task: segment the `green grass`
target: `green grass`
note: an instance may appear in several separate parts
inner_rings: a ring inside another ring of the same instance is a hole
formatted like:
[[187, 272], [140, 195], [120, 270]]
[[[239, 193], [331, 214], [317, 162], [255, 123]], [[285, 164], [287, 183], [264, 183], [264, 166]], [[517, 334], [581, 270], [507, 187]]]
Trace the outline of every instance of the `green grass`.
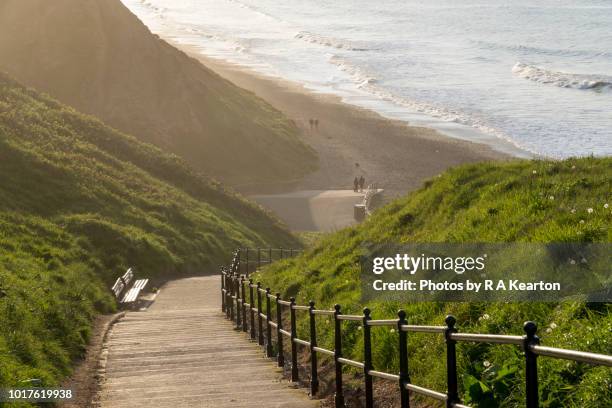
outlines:
[[[323, 238], [298, 258], [275, 264], [265, 269], [255, 278], [286, 296], [295, 296], [299, 304], [306, 304], [309, 299], [315, 300], [319, 308], [331, 308], [334, 303], [341, 304], [345, 313], [362, 313], [359, 258], [362, 243], [464, 242], [612, 242], [612, 158], [586, 158], [561, 161], [516, 161], [500, 164], [478, 164], [459, 167], [429, 181], [419, 190], [382, 208], [360, 226], [349, 228]], [[399, 308], [406, 309], [410, 324], [442, 325], [446, 314], [457, 316], [459, 330], [467, 332], [522, 334], [523, 321], [534, 320], [540, 327], [539, 333], [545, 345], [612, 354], [612, 319], [610, 304], [558, 303], [420, 303], [404, 304], [377, 302], [369, 305], [375, 318], [393, 318]], [[519, 348], [510, 346], [476, 345], [461, 343], [459, 347], [461, 395], [464, 401], [480, 407], [503, 407], [524, 406], [524, 363]], [[539, 372], [542, 407], [612, 407], [612, 371], [606, 367], [593, 368], [584, 364], [541, 358]], [[411, 334], [409, 341], [410, 369], [413, 383], [442, 391], [446, 389], [443, 339], [435, 335]], [[397, 334], [377, 327], [374, 331], [374, 364], [377, 369], [398, 372]], [[344, 346], [347, 356], [362, 360], [362, 342], [358, 324], [347, 323]], [[324, 345], [332, 347], [332, 324], [322, 322], [319, 326]], [[300, 321], [301, 338], [307, 338], [305, 322]]]
[[261, 209], [194, 172], [178, 158], [109, 128], [94, 118], [82, 115], [50, 98], [21, 86], [0, 73], [0, 386], [16, 385], [23, 380], [39, 377], [46, 386], [55, 385], [70, 372], [74, 360], [82, 355], [91, 333], [92, 320], [97, 313], [113, 311], [115, 307], [109, 288], [113, 281], [129, 267], [135, 267], [140, 275], [161, 280], [190, 274], [215, 272], [218, 265], [227, 263], [232, 250], [240, 245], [296, 247], [300, 243], [277, 221]]

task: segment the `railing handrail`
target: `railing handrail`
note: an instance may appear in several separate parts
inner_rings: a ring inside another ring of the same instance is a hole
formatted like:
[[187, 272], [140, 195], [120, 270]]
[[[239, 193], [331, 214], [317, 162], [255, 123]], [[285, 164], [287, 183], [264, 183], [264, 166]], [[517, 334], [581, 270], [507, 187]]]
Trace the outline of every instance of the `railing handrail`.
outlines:
[[[286, 248], [281, 247], [277, 248], [263, 248], [259, 247], [255, 248], [247, 247], [241, 247], [234, 252], [232, 260], [230, 264], [230, 270], [241, 272], [243, 268], [245, 272], [245, 276], [249, 277], [251, 270], [251, 266], [255, 264], [255, 270], [259, 269], [262, 265], [266, 265], [270, 264], [276, 260], [280, 260], [293, 257], [302, 253], [304, 249]], [[274, 254], [277, 254], [277, 258], [274, 260]]]
[[[336, 305], [333, 310], [316, 309], [314, 301], [310, 301], [308, 306], [296, 304], [294, 298], [283, 300], [279, 293], [273, 294], [269, 288], [263, 288], [260, 282], [254, 284], [247, 274], [240, 274], [235, 262], [240, 262], [240, 249], [235, 254], [230, 268], [222, 268], [221, 292], [222, 298], [222, 309], [228, 318], [236, 322], [236, 327], [246, 332], [250, 327], [250, 337], [266, 348], [267, 357], [273, 357], [273, 341], [271, 329], [275, 327], [277, 334], [276, 342], [279, 350], [277, 357], [279, 367], [284, 366], [283, 337], [290, 337], [291, 353], [292, 381], [298, 381], [297, 358], [297, 345], [308, 347], [310, 351], [311, 373], [310, 383], [311, 395], [315, 396], [318, 391], [317, 353], [332, 356], [336, 367], [336, 407], [344, 407], [344, 400], [342, 386], [342, 364], [364, 370], [366, 408], [373, 408], [372, 376], [399, 382], [402, 408], [408, 406], [408, 391], [446, 402], [446, 407], [470, 408], [462, 404], [458, 394], [456, 342], [519, 345], [525, 353], [526, 375], [526, 407], [538, 408], [537, 356], [564, 359], [596, 365], [612, 367], [612, 356], [588, 352], [541, 346], [536, 333], [538, 328], [534, 322], [526, 322], [524, 326], [525, 336], [512, 335], [469, 333], [459, 333], [455, 327], [456, 319], [452, 316], [445, 317], [446, 326], [409, 325], [404, 311], [399, 310], [397, 319], [385, 319], [375, 320], [371, 318], [369, 309], [365, 308], [362, 315], [342, 314], [340, 305]], [[412, 384], [408, 373], [407, 332], [443, 334], [446, 342], [447, 378], [447, 394]], [[399, 332], [400, 374], [395, 374], [374, 370], [372, 365], [370, 328], [377, 326], [393, 327]], [[351, 360], [342, 355], [341, 321], [360, 321], [364, 337], [364, 361]], [[331, 316], [334, 321], [334, 350], [317, 346], [316, 316]], [[296, 321], [296, 311], [307, 311], [310, 319], [310, 341], [297, 338]], [[290, 331], [283, 328], [283, 307], [290, 311]], [[271, 302], [276, 303], [276, 322], [271, 315]], [[246, 287], [249, 293], [247, 301]], [[251, 317], [248, 323], [247, 314]]]

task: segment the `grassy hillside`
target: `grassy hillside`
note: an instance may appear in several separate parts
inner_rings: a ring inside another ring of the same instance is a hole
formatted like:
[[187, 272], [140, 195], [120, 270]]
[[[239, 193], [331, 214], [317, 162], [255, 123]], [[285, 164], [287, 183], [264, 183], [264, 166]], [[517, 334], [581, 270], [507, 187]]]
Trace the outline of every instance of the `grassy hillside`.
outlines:
[[97, 312], [111, 311], [115, 306], [107, 287], [130, 266], [136, 267], [140, 275], [152, 278], [168, 278], [190, 273], [209, 273], [225, 262], [230, 251], [241, 244], [294, 246], [299, 244], [285, 229], [258, 207], [243, 200], [197, 174], [177, 158], [107, 127], [96, 119], [82, 115], [50, 98], [23, 87], [0, 73], [0, 385], [15, 384], [24, 379], [41, 378], [48, 385], [56, 384], [59, 379], [69, 373], [71, 362], [82, 353], [89, 336], [92, 319]]
[[0, 71], [6, 71], [21, 82], [41, 90], [85, 113], [93, 114], [114, 127], [183, 157], [193, 166], [222, 181], [232, 185], [293, 180], [315, 168], [316, 158], [312, 150], [298, 140], [296, 126], [263, 100], [223, 79], [201, 64], [152, 34], [119, 0], [3, 0], [0, 4]]
[[[322, 309], [340, 302], [345, 312], [361, 313], [359, 257], [363, 242], [605, 242], [612, 243], [612, 158], [584, 158], [556, 162], [540, 161], [518, 161], [505, 164], [484, 164], [464, 166], [450, 171], [426, 183], [422, 189], [383, 208], [361, 225], [325, 237], [299, 258], [273, 265], [256, 277], [275, 290], [282, 290], [285, 296], [296, 296], [301, 305], [313, 298]], [[523, 321], [534, 320], [540, 326], [539, 334], [546, 345], [612, 354], [612, 317], [610, 304], [552, 303], [424, 303], [402, 304], [379, 303], [370, 305], [374, 318], [393, 318], [400, 307], [406, 309], [410, 324], [442, 325], [446, 314], [455, 314], [460, 330], [468, 332], [522, 334]], [[524, 362], [517, 347], [474, 345], [461, 343], [458, 347], [463, 401], [482, 407], [499, 407], [524, 406]], [[591, 368], [587, 365], [542, 358], [540, 364], [542, 407], [612, 407], [612, 374], [609, 368]], [[444, 344], [440, 336], [410, 334], [410, 367], [413, 383], [445, 391]], [[384, 328], [373, 331], [375, 348], [374, 363], [378, 369], [397, 370], [396, 335]], [[361, 340], [356, 325], [347, 324], [349, 335], [345, 343], [349, 355], [361, 360]], [[332, 346], [332, 325], [319, 325], [328, 346]]]

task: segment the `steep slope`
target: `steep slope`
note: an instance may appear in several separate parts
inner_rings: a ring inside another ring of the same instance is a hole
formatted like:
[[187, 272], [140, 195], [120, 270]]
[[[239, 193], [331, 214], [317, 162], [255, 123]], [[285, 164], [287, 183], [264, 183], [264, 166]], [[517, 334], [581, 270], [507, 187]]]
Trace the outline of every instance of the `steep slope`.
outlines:
[[[380, 209], [362, 225], [327, 236], [298, 258], [273, 265], [255, 278], [266, 286], [284, 292], [284, 297], [295, 296], [302, 305], [313, 299], [324, 309], [338, 302], [346, 313], [361, 313], [360, 256], [366, 243], [487, 242], [612, 242], [612, 158], [583, 158], [555, 162], [541, 161], [518, 161], [502, 164], [477, 164], [453, 169], [425, 183], [423, 188]], [[462, 332], [521, 334], [523, 321], [535, 320], [540, 328], [539, 334], [545, 345], [611, 354], [612, 309], [610, 304], [569, 302], [557, 303], [532, 302], [527, 304], [502, 302], [446, 303], [425, 302], [406, 304], [387, 302], [367, 302], [376, 319], [393, 318], [400, 308], [406, 309], [410, 324], [442, 325], [447, 314], [454, 314]], [[524, 406], [524, 360], [518, 348], [463, 343], [458, 346], [463, 399], [469, 406], [488, 407]], [[542, 407], [609, 407], [612, 403], [609, 367], [594, 368], [581, 364], [542, 358], [539, 363]], [[444, 359], [445, 348], [440, 337], [410, 333], [409, 345], [411, 378], [414, 383], [440, 390], [446, 390]], [[374, 366], [397, 373], [397, 335], [385, 330], [376, 330], [374, 334]], [[362, 343], [356, 326], [346, 325], [348, 332], [343, 347], [347, 354], [358, 360], [362, 358]], [[318, 325], [325, 344], [333, 345], [333, 325]]]
[[6, 71], [21, 82], [41, 90], [85, 113], [93, 114], [112, 126], [181, 156], [195, 167], [222, 181], [236, 185], [257, 182], [276, 182], [296, 179], [314, 168], [316, 159], [313, 152], [296, 138], [297, 128], [279, 112], [253, 94], [236, 87], [199, 63], [155, 36], [118, 0], [3, 0], [0, 4], [0, 71]]
[[112, 310], [114, 305], [107, 288], [128, 266], [134, 266], [140, 275], [161, 279], [196, 273], [211, 272], [227, 261], [228, 253], [240, 244], [294, 246], [299, 244], [286, 230], [259, 208], [231, 194], [194, 172], [178, 158], [107, 127], [98, 120], [79, 113], [0, 74], [0, 385], [15, 384], [28, 378], [41, 378], [46, 385], [54, 384], [69, 371], [72, 360], [80, 355], [89, 336], [91, 320], [97, 312]]

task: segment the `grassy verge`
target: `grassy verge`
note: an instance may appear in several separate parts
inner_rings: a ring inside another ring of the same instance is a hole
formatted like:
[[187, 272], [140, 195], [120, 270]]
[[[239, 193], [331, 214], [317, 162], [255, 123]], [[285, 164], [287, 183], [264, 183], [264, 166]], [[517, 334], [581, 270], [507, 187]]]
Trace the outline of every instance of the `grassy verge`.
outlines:
[[[306, 304], [309, 299], [315, 300], [319, 308], [330, 308], [335, 303], [340, 303], [346, 313], [361, 313], [359, 256], [362, 243], [459, 242], [612, 242], [612, 158], [586, 158], [561, 161], [517, 161], [501, 164], [481, 164], [459, 167], [427, 182], [420, 190], [381, 209], [363, 224], [325, 237], [298, 258], [274, 264], [255, 277], [286, 297], [295, 296], [299, 304]], [[533, 320], [538, 323], [542, 340], [545, 345], [612, 354], [612, 318], [610, 304], [560, 303], [404, 303], [369, 303], [374, 318], [393, 318], [400, 307], [406, 310], [411, 324], [442, 325], [446, 314], [455, 314], [461, 331], [488, 333], [521, 334], [523, 321]], [[524, 405], [524, 364], [519, 348], [508, 346], [459, 344], [461, 394], [464, 401], [479, 407], [511, 407]], [[540, 364], [542, 407], [608, 407], [612, 405], [612, 376], [609, 368], [542, 358]], [[430, 335], [415, 334], [410, 336], [409, 346], [411, 378], [414, 383], [439, 390], [445, 390], [444, 342], [442, 338]], [[395, 373], [398, 369], [397, 334], [385, 329], [374, 329], [374, 367]], [[361, 360], [362, 342], [359, 325], [350, 323], [346, 325], [345, 350], [348, 356]], [[323, 321], [319, 326], [324, 346], [332, 347], [332, 325]], [[303, 320], [300, 325], [301, 336], [306, 336], [306, 326]]]
[[232, 249], [241, 245], [295, 247], [300, 243], [278, 222], [261, 209], [194, 172], [179, 159], [107, 127], [96, 119], [82, 115], [54, 100], [23, 87], [5, 76], [0, 76], [0, 386], [18, 385], [21, 381], [36, 378], [48, 386], [55, 385], [70, 372], [72, 362], [82, 355], [90, 335], [92, 320], [96, 313], [112, 311], [115, 306], [108, 287], [127, 267], [134, 266], [142, 276], [164, 279], [198, 273], [210, 273], [226, 261]]

